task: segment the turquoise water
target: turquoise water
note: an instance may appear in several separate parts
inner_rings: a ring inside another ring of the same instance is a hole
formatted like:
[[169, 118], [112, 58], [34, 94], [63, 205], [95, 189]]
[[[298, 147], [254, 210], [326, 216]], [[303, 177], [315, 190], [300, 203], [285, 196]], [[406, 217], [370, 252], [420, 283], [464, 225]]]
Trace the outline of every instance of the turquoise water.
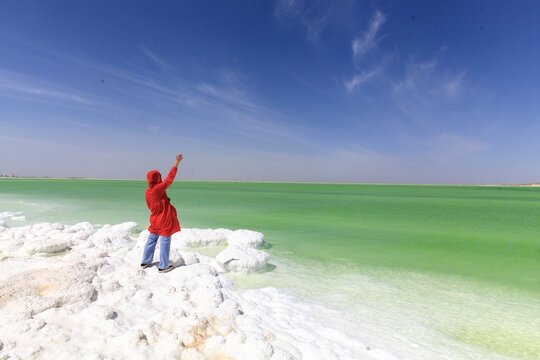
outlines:
[[[485, 358], [486, 354], [496, 354], [526, 359], [540, 359], [540, 189], [522, 187], [421, 186], [375, 185], [175, 182], [168, 193], [178, 210], [182, 227], [249, 229], [263, 232], [268, 243], [266, 251], [272, 255], [271, 266], [262, 274], [232, 276], [239, 288], [274, 286], [288, 291], [305, 300], [323, 304], [343, 312], [351, 336], [361, 336], [384, 347], [386, 339], [397, 348], [392, 351], [406, 355], [431, 356], [426, 348], [436, 349], [441, 358]], [[102, 224], [136, 220], [142, 231], [148, 224], [148, 214], [144, 199], [145, 181], [2, 179], [0, 183], [0, 211], [23, 211], [27, 222], [8, 221], [10, 226], [44, 221], [70, 223], [85, 221]]]

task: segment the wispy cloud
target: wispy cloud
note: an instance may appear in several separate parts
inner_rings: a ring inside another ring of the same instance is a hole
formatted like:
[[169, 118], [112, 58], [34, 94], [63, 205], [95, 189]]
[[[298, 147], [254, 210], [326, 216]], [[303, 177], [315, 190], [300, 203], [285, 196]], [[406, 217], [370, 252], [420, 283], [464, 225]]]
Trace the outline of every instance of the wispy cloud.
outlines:
[[[376, 11], [370, 21], [368, 30], [367, 30], [359, 37], [352, 40], [352, 49], [353, 61], [357, 62], [357, 66], [363, 55], [375, 48], [380, 40], [377, 36], [380, 28], [386, 20], [386, 16], [379, 11]], [[376, 66], [369, 70], [363, 70], [359, 73], [355, 75], [352, 79], [344, 81], [344, 85], [347, 91], [351, 92], [356, 88], [370, 81], [380, 74], [385, 67], [391, 55], [383, 55]]]
[[244, 92], [238, 89], [226, 87], [221, 87], [216, 85], [212, 85], [207, 83], [201, 83], [196, 86], [196, 88], [200, 93], [208, 96], [209, 97], [231, 106], [239, 106], [251, 109], [257, 109], [260, 108], [250, 100], [248, 98]]
[[226, 131], [254, 139], [267, 141], [272, 138], [288, 139], [297, 142], [306, 142], [299, 134], [310, 130], [292, 124], [284, 120], [286, 117], [278, 111], [261, 106], [248, 94], [245, 84], [241, 83], [238, 76], [232, 76], [229, 69], [226, 77], [221, 76], [222, 81], [211, 83], [198, 83], [189, 93], [189, 102], [198, 108], [199, 113], [204, 114], [208, 117], [219, 119], [214, 125]]
[[171, 69], [170, 65], [164, 60], [159, 57], [153, 52], [151, 50], [144, 46], [141, 47], [143, 53], [153, 62], [157, 65], [163, 70], [168, 71]]
[[285, 120], [286, 116], [275, 110], [259, 105], [255, 97], [250, 94], [245, 76], [237, 71], [225, 68], [214, 69], [210, 72], [205, 73], [205, 81], [193, 81], [176, 76], [160, 76], [150, 73], [144, 74], [97, 64], [93, 64], [75, 59], [77, 63], [85, 65], [121, 80], [129, 82], [133, 86], [120, 85], [117, 90], [122, 92], [126, 95], [156, 99], [164, 106], [170, 109], [173, 114], [185, 114], [189, 111], [191, 119], [195, 118], [218, 130], [254, 139], [268, 141], [273, 138], [289, 139], [298, 142], [306, 141], [299, 134], [304, 133], [310, 129], [300, 128]]
[[486, 150], [490, 148], [489, 144], [483, 141], [475, 139], [454, 133], [443, 133], [430, 138], [427, 142], [431, 157], [435, 158], [438, 162], [453, 162], [464, 158], [472, 154]]
[[[87, 91], [94, 91], [89, 97], [83, 92], [60, 86], [40, 86], [46, 82], [35, 83], [33, 87], [58, 92], [57, 97], [62, 91], [75, 104], [79, 104], [73, 96], [78, 96], [81, 100], [92, 99], [92, 106], [86, 106], [84, 110], [99, 113], [100, 131], [106, 134], [129, 125], [131, 135], [136, 137], [140, 133], [159, 132], [160, 136], [173, 137], [177, 140], [183, 135], [187, 139], [182, 142], [198, 142], [199, 149], [219, 145], [226, 149], [235, 146], [245, 149], [269, 149], [284, 153], [288, 151], [310, 151], [321, 146], [312, 139], [322, 136], [317, 130], [263, 103], [254, 86], [253, 78], [241, 70], [212, 66], [193, 67], [179, 69], [155, 52], [146, 47], [141, 49], [142, 54], [156, 66], [150, 66], [148, 61], [129, 63], [120, 67], [48, 48], [42, 48], [40, 44], [19, 44], [31, 49], [33, 56], [61, 65], [65, 74], [84, 71], [89, 78], [96, 79], [97, 88], [88, 87]], [[17, 92], [26, 96], [39, 97], [34, 95]], [[43, 94], [39, 98], [48, 99]]]
[[307, 39], [314, 42], [318, 41], [321, 33], [329, 21], [331, 2], [326, 3], [312, 2], [304, 0], [277, 0], [275, 4], [275, 9], [274, 14], [276, 19], [281, 22], [284, 22], [288, 20], [293, 20], [297, 21], [305, 28]]
[[380, 73], [381, 69], [382, 68], [378, 67], [370, 71], [364, 71], [359, 74], [355, 75], [351, 80], [347, 81], [345, 81], [345, 86], [348, 91], [351, 92], [357, 87], [368, 82]]
[[70, 91], [64, 90], [58, 85], [48, 83], [38, 82], [34, 79], [15, 72], [0, 70], [0, 90], [4, 90], [4, 95], [10, 95], [10, 92], [26, 95], [31, 100], [32, 97], [54, 99], [62, 101], [82, 103], [89, 105], [90, 101], [75, 93], [75, 91]]
[[381, 26], [383, 25], [386, 20], [386, 16], [381, 13], [380, 11], [376, 11], [370, 22], [368, 30], [364, 32], [361, 36], [356, 38], [352, 40], [352, 45], [353, 57], [355, 60], [358, 59], [372, 49], [376, 47], [381, 38], [377, 38], [377, 35]]
[[387, 54], [379, 58], [374, 68], [368, 70], [364, 70], [357, 74], [351, 79], [343, 82], [345, 88], [348, 92], [352, 92], [356, 89], [369, 82], [373, 81], [383, 74], [389, 63], [393, 60], [394, 56], [393, 54]]
[[426, 61], [417, 62], [419, 61], [410, 60], [407, 65], [404, 77], [393, 86], [392, 92], [392, 96], [394, 103], [399, 111], [407, 118], [423, 128], [428, 128], [433, 123], [440, 123], [449, 118], [453, 113], [451, 110], [455, 102], [462, 98], [462, 94], [466, 91], [464, 81], [467, 71], [453, 72], [443, 69], [440, 64], [443, 59], [446, 52], [446, 48], [442, 47], [440, 51], [432, 58]]
[[453, 76], [451, 76], [445, 79], [442, 84], [442, 93], [449, 99], [457, 98], [463, 91], [463, 79], [467, 72], [467, 70], [465, 70]]

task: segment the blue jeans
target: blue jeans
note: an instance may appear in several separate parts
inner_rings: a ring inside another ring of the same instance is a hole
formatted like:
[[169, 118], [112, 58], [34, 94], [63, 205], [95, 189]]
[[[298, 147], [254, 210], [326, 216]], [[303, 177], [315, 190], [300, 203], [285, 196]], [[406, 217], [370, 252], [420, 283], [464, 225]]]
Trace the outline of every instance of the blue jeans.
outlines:
[[151, 264], [153, 260], [154, 253], [158, 238], [159, 237], [160, 241], [160, 258], [159, 269], [167, 269], [169, 266], [169, 261], [170, 243], [171, 237], [159, 236], [158, 234], [150, 233], [144, 249], [142, 263], [147, 264]]

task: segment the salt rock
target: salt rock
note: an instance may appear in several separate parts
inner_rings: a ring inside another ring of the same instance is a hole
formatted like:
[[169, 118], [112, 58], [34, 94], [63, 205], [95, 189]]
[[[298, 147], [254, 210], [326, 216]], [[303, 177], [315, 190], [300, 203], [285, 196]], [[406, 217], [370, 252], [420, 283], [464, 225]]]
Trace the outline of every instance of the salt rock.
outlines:
[[129, 235], [129, 231], [136, 227], [138, 223], [132, 222], [125, 222], [127, 223], [118, 224], [113, 226], [111, 225], [105, 225], [94, 234], [88, 238], [96, 247], [105, 250], [111, 250], [126, 246], [131, 242]]
[[50, 223], [38, 223], [40, 224], [35, 224], [31, 226], [30, 230], [33, 235], [40, 235], [42, 236], [56, 230], [52, 227]]
[[243, 248], [258, 248], [264, 245], [264, 235], [259, 232], [249, 230], [245, 230], [237, 230], [232, 232], [229, 236], [227, 240], [229, 245], [232, 245]]
[[24, 272], [10, 277], [0, 283], [0, 308], [7, 304], [18, 309], [18, 311], [9, 311], [14, 314], [18, 313], [22, 315], [26, 314], [31, 316], [53, 307], [79, 301], [85, 302], [89, 302], [94, 294], [95, 290], [91, 282], [96, 273], [86, 268], [82, 263], [60, 268], [55, 270], [47, 269], [40, 269]]
[[194, 348], [188, 348], [183, 351], [180, 359], [183, 360], [207, 360], [207, 357]]
[[180, 266], [185, 265], [185, 261], [183, 258], [181, 253], [178, 249], [174, 248], [172, 249], [171, 249], [169, 257], [169, 263], [174, 266]]
[[228, 271], [245, 272], [255, 272], [264, 269], [269, 260], [270, 256], [269, 254], [263, 251], [251, 248], [244, 248], [236, 246], [229, 246], [215, 257], [222, 265], [222, 267]]
[[172, 235], [172, 240], [181, 247], [205, 247], [223, 245], [232, 231], [228, 229], [218, 228], [220, 229], [184, 229]]
[[81, 222], [74, 225], [66, 227], [66, 229], [70, 232], [76, 232], [81, 230], [89, 232], [91, 232], [95, 230], [94, 226], [89, 222]]
[[199, 263], [201, 263], [209, 265], [213, 267], [217, 272], [222, 273], [227, 271], [223, 268], [223, 267], [219, 261], [212, 257], [199, 254], [197, 255]]
[[87, 239], [95, 230], [90, 223], [80, 223], [71, 227], [56, 223], [52, 224], [48, 223], [40, 223], [32, 225], [12, 228], [0, 227], [4, 231], [0, 231], [0, 240], [4, 240], [0, 246], [3, 253], [13, 256], [30, 256], [40, 253], [51, 253], [60, 252]]
[[118, 290], [122, 287], [121, 286], [118, 280], [114, 279], [109, 279], [111, 280], [104, 281], [101, 285], [102, 290], [106, 292], [113, 292]]
[[135, 222], [126, 222], [122, 223], [113, 225], [105, 225], [101, 228], [117, 231], [125, 231], [127, 232], [131, 231], [139, 225]]
[[97, 319], [108, 320], [112, 320], [116, 318], [118, 316], [116, 312], [112, 307], [104, 305], [95, 305], [90, 307], [86, 310], [89, 314], [91, 318]]
[[31, 232], [32, 227], [30, 226], [26, 226], [22, 227], [17, 227], [12, 229], [12, 238], [17, 239], [25, 239], [27, 235]]
[[157, 350], [158, 354], [159, 353], [163, 354], [163, 359], [180, 359], [183, 349], [182, 343], [179, 339], [177, 334], [170, 334], [164, 338], [162, 338], [156, 343], [151, 345]]
[[274, 346], [260, 334], [254, 333], [231, 333], [225, 337], [225, 343], [220, 346], [219, 351], [216, 355], [225, 356], [240, 360], [261, 359], [271, 359], [274, 352]]
[[210, 266], [205, 264], [195, 264], [179, 268], [176, 274], [176, 280], [182, 284], [189, 285], [190, 288], [199, 286], [199, 282], [201, 278], [206, 277], [217, 277], [218, 275], [217, 271]]
[[93, 245], [100, 249], [107, 250], [113, 250], [117, 248], [123, 247], [129, 245], [130, 239], [127, 233], [122, 231], [99, 230], [94, 234], [89, 239]]
[[184, 265], [191, 265], [199, 263], [199, 256], [195, 253], [185, 251], [181, 251], [180, 254], [182, 257], [184, 261]]
[[138, 242], [142, 241], [146, 241], [147, 240], [150, 233], [146, 228], [145, 230], [141, 231], [137, 239]]
[[27, 255], [32, 255], [38, 253], [54, 253], [64, 251], [69, 245], [69, 241], [52, 239], [48, 238], [37, 238], [32, 240], [34, 241], [25, 242], [23, 248]]
[[66, 227], [62, 224], [60, 223], [53, 223], [52, 225], [51, 223], [51, 227], [56, 230], [64, 230], [65, 228]]

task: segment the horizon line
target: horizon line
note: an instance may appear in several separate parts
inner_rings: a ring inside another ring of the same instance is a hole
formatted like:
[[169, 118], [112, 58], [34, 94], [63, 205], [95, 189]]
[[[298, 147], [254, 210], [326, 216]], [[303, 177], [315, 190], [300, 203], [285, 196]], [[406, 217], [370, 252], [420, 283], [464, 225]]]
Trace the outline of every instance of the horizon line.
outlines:
[[[395, 183], [373, 182], [335, 182], [313, 181], [282, 181], [260, 180], [199, 180], [175, 179], [175, 181], [192, 182], [219, 182], [242, 183], [264, 183], [287, 184], [324, 184], [347, 185], [399, 185], [422, 186], [495, 186], [518, 187], [522, 187], [526, 186], [533, 187], [540, 187], [540, 182], [536, 183], [508, 184], [458, 184], [446, 183], [442, 184], [432, 183]], [[129, 179], [107, 178], [96, 178], [74, 177], [48, 177], [26, 176], [19, 176], [15, 177], [5, 176], [0, 176], [1, 179], [54, 180], [86, 180], [109, 181], [146, 181], [146, 179]]]

